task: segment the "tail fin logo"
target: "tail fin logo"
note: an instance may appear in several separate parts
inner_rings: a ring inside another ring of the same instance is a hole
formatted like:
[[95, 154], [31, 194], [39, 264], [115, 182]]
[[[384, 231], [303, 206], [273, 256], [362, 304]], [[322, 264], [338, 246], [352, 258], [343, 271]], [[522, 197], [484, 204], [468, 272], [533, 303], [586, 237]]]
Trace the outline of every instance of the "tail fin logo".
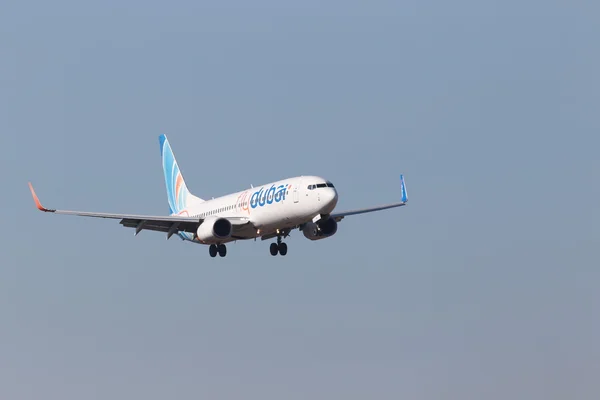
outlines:
[[169, 143], [165, 135], [161, 135], [160, 138], [161, 152], [163, 164], [163, 168], [168, 199], [171, 214], [174, 214], [186, 209], [189, 192], [179, 168]]

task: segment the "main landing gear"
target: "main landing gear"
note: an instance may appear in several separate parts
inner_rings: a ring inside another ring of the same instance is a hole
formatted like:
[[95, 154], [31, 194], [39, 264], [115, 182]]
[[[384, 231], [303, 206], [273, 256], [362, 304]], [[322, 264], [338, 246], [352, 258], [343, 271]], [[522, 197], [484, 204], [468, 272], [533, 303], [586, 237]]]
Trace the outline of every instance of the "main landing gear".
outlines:
[[287, 244], [283, 242], [282, 241], [281, 235], [278, 235], [277, 239], [277, 243], [271, 243], [270, 248], [270, 254], [275, 257], [278, 253], [284, 257], [287, 253]]
[[225, 257], [227, 253], [227, 249], [225, 244], [220, 244], [216, 245], [212, 243], [209, 247], [209, 253], [212, 258], [216, 257], [217, 253], [218, 253], [220, 257]]

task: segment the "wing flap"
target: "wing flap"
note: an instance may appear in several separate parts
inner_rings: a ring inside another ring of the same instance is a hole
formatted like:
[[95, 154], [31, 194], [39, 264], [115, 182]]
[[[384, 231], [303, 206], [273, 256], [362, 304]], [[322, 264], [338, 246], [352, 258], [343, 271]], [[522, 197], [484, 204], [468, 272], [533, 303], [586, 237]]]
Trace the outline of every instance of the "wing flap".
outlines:
[[199, 223], [182, 222], [162, 221], [138, 219], [125, 218], [120, 221], [121, 225], [128, 228], [133, 228], [141, 230], [149, 230], [163, 232], [167, 233], [180, 231], [192, 233], [196, 232]]

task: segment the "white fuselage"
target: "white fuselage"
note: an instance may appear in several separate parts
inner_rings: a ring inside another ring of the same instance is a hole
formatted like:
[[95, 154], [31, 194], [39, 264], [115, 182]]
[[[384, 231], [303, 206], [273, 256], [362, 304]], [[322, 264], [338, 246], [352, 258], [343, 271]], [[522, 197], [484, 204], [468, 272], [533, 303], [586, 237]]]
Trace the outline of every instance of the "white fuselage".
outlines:
[[[310, 221], [319, 214], [325, 215], [331, 213], [337, 204], [338, 196], [336, 189], [329, 181], [317, 176], [301, 176], [275, 182], [247, 189], [239, 192], [192, 204], [177, 215], [191, 216], [203, 218], [216, 217], [240, 217], [247, 218], [253, 228], [245, 230], [239, 234], [221, 241], [225, 243], [241, 239], [249, 239], [270, 234], [279, 230], [289, 229]], [[198, 242], [192, 233], [179, 232], [182, 239]]]

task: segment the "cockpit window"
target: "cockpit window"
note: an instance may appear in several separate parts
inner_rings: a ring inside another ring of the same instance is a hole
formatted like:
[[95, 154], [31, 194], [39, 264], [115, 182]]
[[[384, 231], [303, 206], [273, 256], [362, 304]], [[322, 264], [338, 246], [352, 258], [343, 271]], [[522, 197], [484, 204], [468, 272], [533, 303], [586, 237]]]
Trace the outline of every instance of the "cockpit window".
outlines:
[[323, 188], [327, 187], [334, 188], [334, 185], [330, 182], [329, 181], [325, 183], [320, 183], [316, 184], [308, 185], [308, 190], [313, 190], [317, 188]]

